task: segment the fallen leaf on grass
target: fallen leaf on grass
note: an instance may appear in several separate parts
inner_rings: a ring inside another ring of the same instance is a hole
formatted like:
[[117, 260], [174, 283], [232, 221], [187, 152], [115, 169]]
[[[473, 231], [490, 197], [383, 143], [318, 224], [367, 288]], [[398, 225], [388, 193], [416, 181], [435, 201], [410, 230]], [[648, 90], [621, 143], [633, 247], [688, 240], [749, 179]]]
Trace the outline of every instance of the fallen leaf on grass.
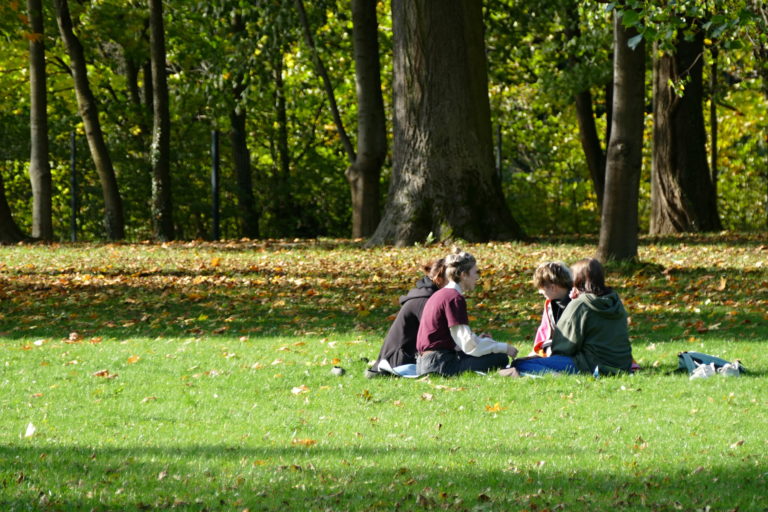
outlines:
[[140, 403], [147, 403], [151, 401], [155, 401], [158, 399], [154, 396], [148, 396], [150, 397], [146, 397], [140, 401], [142, 402]]
[[434, 385], [435, 389], [438, 389], [448, 391], [463, 391], [467, 389], [463, 387], [451, 387], [444, 385]]
[[499, 412], [506, 409], [506, 408], [501, 406], [497, 401], [493, 406], [487, 405], [485, 407], [486, 411], [492, 413]]
[[102, 369], [104, 370], [100, 370], [93, 373], [91, 376], [104, 378], [111, 379], [118, 377], [118, 374], [114, 373], [115, 374], [111, 373], [106, 369]]
[[140, 356], [135, 355], [131, 355], [127, 360], [127, 363], [130, 364], [134, 364], [140, 360]]
[[740, 440], [730, 445], [730, 448], [733, 449], [737, 448], [743, 445], [745, 441], [744, 440]]
[[426, 401], [430, 401], [433, 400], [433, 395], [429, 393], [424, 393], [421, 395], [421, 399]]
[[33, 423], [29, 422], [26, 428], [26, 430], [24, 436], [26, 438], [32, 437], [36, 432], [36, 428], [33, 424]]
[[296, 395], [306, 393], [307, 393], [311, 390], [305, 385], [300, 385], [302, 386], [294, 387], [292, 388], [291, 393]]
[[293, 439], [291, 443], [291, 444], [296, 445], [306, 446], [308, 447], [317, 444], [317, 441], [312, 439]]

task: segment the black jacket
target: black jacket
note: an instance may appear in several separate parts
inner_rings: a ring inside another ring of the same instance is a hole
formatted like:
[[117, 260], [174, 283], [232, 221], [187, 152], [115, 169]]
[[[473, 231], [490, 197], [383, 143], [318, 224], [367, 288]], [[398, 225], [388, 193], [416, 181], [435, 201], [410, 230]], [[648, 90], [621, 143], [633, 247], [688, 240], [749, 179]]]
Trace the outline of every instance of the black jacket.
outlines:
[[388, 332], [378, 357], [376, 361], [370, 370], [374, 372], [379, 372], [378, 364], [382, 359], [386, 359], [392, 368], [405, 364], [416, 364], [416, 339], [422, 312], [427, 299], [439, 288], [427, 277], [423, 277], [416, 283], [416, 287], [410, 290], [407, 295], [400, 296], [401, 307]]

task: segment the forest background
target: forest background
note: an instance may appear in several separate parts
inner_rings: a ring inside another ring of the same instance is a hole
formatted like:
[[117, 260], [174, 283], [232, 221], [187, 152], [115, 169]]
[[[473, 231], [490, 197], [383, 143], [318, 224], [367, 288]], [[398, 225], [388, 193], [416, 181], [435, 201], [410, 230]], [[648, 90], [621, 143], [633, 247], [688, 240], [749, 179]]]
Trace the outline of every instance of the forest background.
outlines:
[[[211, 131], [220, 131], [221, 238], [351, 236], [353, 207], [345, 171], [350, 165], [350, 135], [358, 122], [352, 9], [349, 2], [322, 0], [306, 3], [167, 0], [161, 6], [169, 129], [157, 130], [157, 86], [153, 87], [151, 11], [159, 2], [111, 0], [46, 3], [35, 30], [32, 6], [13, 0], [0, 5], [0, 36], [5, 40], [0, 55], [0, 136], [0, 175], [9, 212], [22, 232], [35, 234], [33, 188], [30, 183], [30, 52], [35, 43], [44, 44], [46, 64], [47, 122], [51, 182], [52, 240], [70, 239], [72, 132], [79, 199], [77, 236], [82, 240], [114, 239], [105, 223], [105, 198], [84, 135], [87, 130], [79, 110], [73, 80], [74, 63], [56, 19], [68, 8], [75, 34], [82, 45], [85, 65], [124, 210], [124, 239], [139, 240], [157, 238], [154, 198], [157, 134], [166, 136], [174, 239], [211, 238]], [[585, 153], [578, 101], [586, 92], [599, 148], [605, 160], [611, 110], [614, 11], [623, 13], [623, 25], [637, 30], [631, 46], [648, 43], [643, 66], [651, 70], [665, 53], [673, 55], [681, 43], [701, 36], [702, 48], [694, 61], [702, 67], [700, 111], [707, 120], [709, 172], [716, 189], [717, 211], [724, 230], [765, 230], [768, 220], [768, 87], [766, 81], [765, 7], [757, 1], [621, 3], [518, 0], [491, 0], [483, 4], [484, 41], [496, 172], [510, 213], [526, 234], [598, 233], [601, 223], [599, 194]], [[376, 6], [378, 55], [389, 151], [380, 172], [377, 209], [385, 204], [393, 160], [393, 23], [391, 2], [367, 2]], [[639, 231], [650, 230], [654, 127], [653, 94], [647, 93], [638, 207]], [[693, 88], [690, 77], [680, 76], [667, 83], [682, 97]], [[643, 74], [647, 91], [654, 89], [652, 73]], [[250, 183], [241, 176], [243, 153]]]

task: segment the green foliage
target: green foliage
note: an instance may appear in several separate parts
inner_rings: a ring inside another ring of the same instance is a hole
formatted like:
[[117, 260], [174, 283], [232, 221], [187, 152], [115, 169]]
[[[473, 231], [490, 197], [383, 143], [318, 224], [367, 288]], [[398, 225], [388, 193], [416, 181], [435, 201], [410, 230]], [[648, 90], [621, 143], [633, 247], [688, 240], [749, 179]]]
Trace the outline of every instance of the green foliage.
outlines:
[[[578, 135], [572, 97], [581, 90], [592, 92], [598, 131], [604, 148], [608, 103], [605, 90], [611, 79], [611, 9], [623, 11], [624, 23], [636, 25], [645, 39], [671, 46], [685, 20], [701, 14], [708, 47], [719, 49], [720, 89], [716, 98], [721, 123], [719, 197], [722, 221], [731, 229], [760, 230], [766, 227], [765, 114], [764, 84], [757, 78], [766, 65], [753, 54], [767, 38], [754, 3], [737, 0], [712, 4], [693, 0], [663, 6], [657, 2], [577, 2], [573, 0], [492, 0], [485, 4], [490, 94], [494, 131], [501, 129], [501, 179], [512, 211], [527, 233], [597, 233], [600, 218]], [[222, 0], [203, 2], [165, 1], [172, 136], [172, 182], [177, 233], [189, 240], [210, 235], [210, 133], [215, 129], [221, 133], [222, 233], [226, 238], [240, 238], [233, 158], [228, 136], [231, 110], [245, 112], [254, 187], [263, 237], [347, 236], [350, 228], [350, 192], [343, 173], [348, 164], [291, 2]], [[152, 118], [145, 86], [148, 58], [147, 7], [144, 1], [105, 0], [97, 2], [70, 2], [77, 33], [85, 47], [88, 69], [124, 203], [129, 240], [142, 240], [151, 237], [149, 149]], [[72, 83], [51, 6], [45, 2], [45, 19], [55, 234], [59, 239], [69, 239], [69, 133], [77, 131], [81, 239], [96, 240], [103, 237], [101, 189], [84, 140]], [[0, 150], [0, 169], [15, 218], [25, 229], [31, 225], [31, 191], [27, 174], [29, 151], [29, 98], [25, 4], [15, 1], [0, 4], [0, 35], [4, 43], [0, 58], [0, 134], [5, 142]], [[320, 55], [329, 72], [346, 130], [354, 138], [357, 114], [351, 40], [351, 16], [348, 2], [325, 0], [305, 4]], [[389, 2], [378, 3], [384, 101], [391, 112], [392, 34]], [[276, 106], [278, 90], [276, 72], [282, 78], [286, 102], [288, 175], [283, 177]], [[645, 166], [641, 191], [641, 225], [647, 225], [649, 166]], [[382, 195], [387, 193], [388, 161], [382, 173]], [[646, 130], [646, 147], [650, 149], [652, 130]], [[683, 27], [678, 37], [691, 35]], [[290, 201], [288, 213], [279, 207]]]

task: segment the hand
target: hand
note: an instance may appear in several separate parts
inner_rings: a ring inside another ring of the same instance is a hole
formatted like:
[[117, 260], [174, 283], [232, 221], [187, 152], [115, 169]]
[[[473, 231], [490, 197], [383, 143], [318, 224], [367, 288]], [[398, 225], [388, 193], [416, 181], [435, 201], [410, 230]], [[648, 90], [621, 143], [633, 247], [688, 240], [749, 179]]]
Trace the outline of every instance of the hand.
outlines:
[[507, 355], [514, 359], [517, 355], [518, 353], [518, 349], [512, 345], [508, 345], [507, 348]]

